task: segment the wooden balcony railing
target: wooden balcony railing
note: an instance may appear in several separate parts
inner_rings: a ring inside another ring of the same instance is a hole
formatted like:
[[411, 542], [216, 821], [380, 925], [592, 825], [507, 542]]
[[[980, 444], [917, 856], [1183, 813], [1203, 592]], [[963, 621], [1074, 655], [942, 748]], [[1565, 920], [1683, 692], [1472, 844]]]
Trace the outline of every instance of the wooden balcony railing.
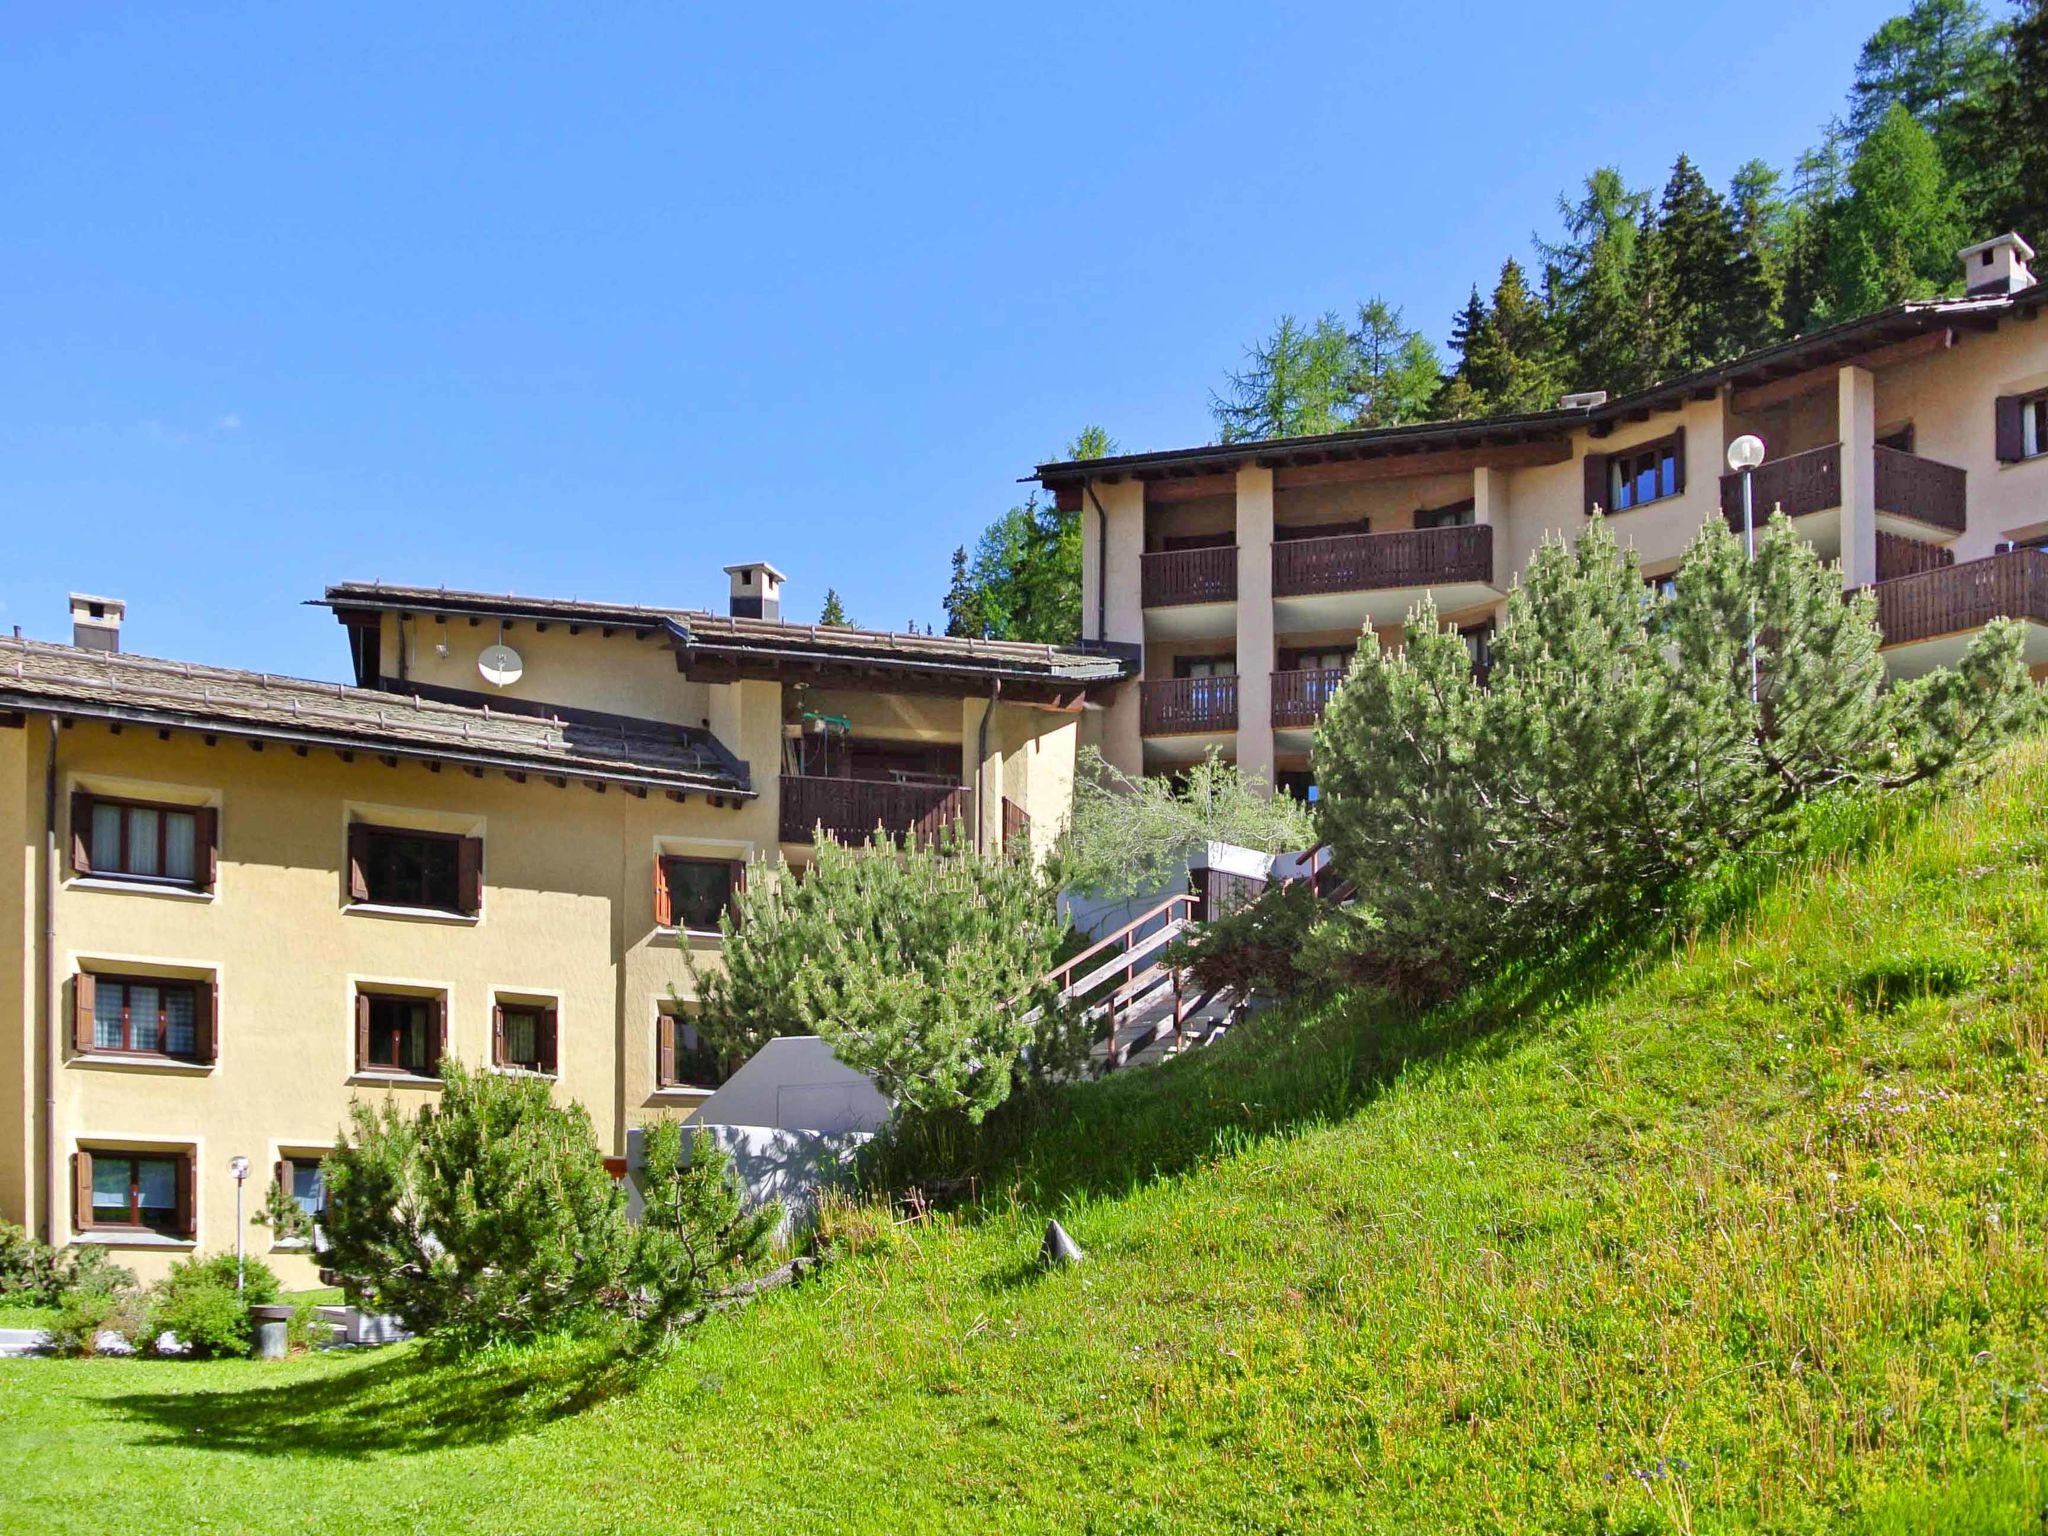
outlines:
[[1486, 524], [1398, 532], [1278, 541], [1273, 546], [1273, 594], [1280, 597], [1397, 588], [1422, 588], [1460, 583], [1493, 583], [1492, 528]]
[[[1766, 462], [1753, 471], [1752, 504], [1755, 525], [1759, 530], [1781, 507], [1787, 517], [1796, 518], [1841, 505], [1840, 446], [1838, 442]], [[1731, 473], [1721, 476], [1721, 506], [1728, 524], [1739, 536], [1743, 528], [1741, 473]]]
[[1881, 446], [1875, 448], [1874, 495], [1876, 510], [1909, 517], [1955, 533], [1964, 532], [1966, 517], [1966, 471], [1959, 467]]
[[1271, 677], [1272, 725], [1277, 728], [1296, 728], [1311, 727], [1318, 723], [1327, 704], [1347, 675], [1345, 669], [1309, 669], [1274, 672]]
[[1236, 676], [1211, 676], [1142, 682], [1141, 687], [1141, 733], [1148, 735], [1201, 734], [1236, 730], [1238, 720], [1238, 689]]
[[1029, 837], [1030, 817], [1023, 807], [1011, 800], [1007, 795], [1002, 800], [1002, 839], [1005, 849]]
[[2019, 550], [1877, 583], [1878, 620], [1886, 647], [1977, 629], [1998, 616], [2048, 623], [2048, 550]]
[[809, 843], [817, 826], [838, 842], [863, 843], [875, 835], [878, 827], [890, 838], [935, 839], [946, 827], [969, 816], [970, 790], [963, 786], [843, 779], [814, 776], [783, 775], [780, 780], [780, 840]]
[[1876, 535], [1877, 578], [1880, 583], [1926, 571], [1945, 568], [1954, 565], [1954, 554], [1947, 546], [1882, 530]]
[[[1966, 527], [1966, 471], [1943, 462], [1880, 446], [1873, 450], [1873, 502], [1879, 511], [1912, 518], [1959, 534]], [[1792, 519], [1841, 505], [1841, 446], [1839, 442], [1764, 463], [1754, 471], [1753, 511], [1760, 528], [1779, 507]], [[1721, 476], [1721, 507], [1730, 527], [1740, 534], [1742, 522], [1740, 473]]]
[[1141, 557], [1141, 596], [1144, 607], [1235, 601], [1237, 593], [1237, 546], [1222, 546], [1148, 553]]

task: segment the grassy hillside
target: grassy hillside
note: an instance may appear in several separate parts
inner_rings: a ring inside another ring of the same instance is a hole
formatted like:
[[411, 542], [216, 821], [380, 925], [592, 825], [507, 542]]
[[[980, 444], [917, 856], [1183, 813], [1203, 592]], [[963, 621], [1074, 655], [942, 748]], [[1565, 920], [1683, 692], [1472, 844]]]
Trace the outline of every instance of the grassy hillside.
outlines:
[[[8, 1529], [731, 1530], [1293, 1531], [2039, 1530], [2048, 1487], [2041, 1456], [2048, 1356], [2048, 751], [2031, 747], [1987, 785], [1840, 858], [1791, 870], [1718, 931], [1634, 955], [1601, 945], [1416, 1023], [1343, 1006], [1248, 1031], [1189, 1061], [1066, 1093], [951, 1154], [989, 1181], [984, 1210], [882, 1235], [806, 1289], [711, 1323], [654, 1363], [621, 1361], [590, 1341], [435, 1367], [410, 1350], [269, 1366], [19, 1362], [0, 1367], [0, 1449], [12, 1470], [0, 1520]], [[1091, 1255], [1079, 1271], [1041, 1276], [1031, 1259], [1047, 1213], [1056, 1211]]]

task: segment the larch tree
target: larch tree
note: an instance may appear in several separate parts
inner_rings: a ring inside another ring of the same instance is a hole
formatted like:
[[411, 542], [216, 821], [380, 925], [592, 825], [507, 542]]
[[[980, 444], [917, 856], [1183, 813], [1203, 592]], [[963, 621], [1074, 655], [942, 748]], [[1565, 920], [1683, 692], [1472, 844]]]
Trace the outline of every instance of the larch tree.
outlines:
[[1848, 172], [1849, 195], [1841, 205], [1829, 243], [1828, 296], [1830, 312], [1840, 318], [1868, 313], [1911, 297], [1934, 297], [1955, 287], [1954, 255], [1963, 242], [1959, 205], [1931, 136], [1903, 106], [1894, 103], [1861, 145]]

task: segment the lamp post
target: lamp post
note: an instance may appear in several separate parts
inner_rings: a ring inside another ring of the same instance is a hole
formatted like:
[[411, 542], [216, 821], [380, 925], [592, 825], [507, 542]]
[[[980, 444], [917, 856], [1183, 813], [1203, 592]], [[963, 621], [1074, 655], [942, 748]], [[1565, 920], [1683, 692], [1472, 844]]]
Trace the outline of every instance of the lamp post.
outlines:
[[235, 1238], [238, 1294], [244, 1289], [244, 1225], [243, 1212], [244, 1184], [251, 1166], [247, 1157], [238, 1155], [230, 1158], [229, 1171], [236, 1183], [236, 1211]]
[[[1726, 457], [1730, 470], [1741, 475], [1744, 541], [1747, 560], [1753, 565], [1755, 557], [1755, 536], [1752, 480], [1754, 469], [1765, 460], [1766, 447], [1761, 437], [1746, 433], [1729, 444]], [[1760, 695], [1757, 654], [1757, 634], [1755, 600], [1752, 596], [1750, 633], [1748, 643], [1752, 702], [1756, 704]]]

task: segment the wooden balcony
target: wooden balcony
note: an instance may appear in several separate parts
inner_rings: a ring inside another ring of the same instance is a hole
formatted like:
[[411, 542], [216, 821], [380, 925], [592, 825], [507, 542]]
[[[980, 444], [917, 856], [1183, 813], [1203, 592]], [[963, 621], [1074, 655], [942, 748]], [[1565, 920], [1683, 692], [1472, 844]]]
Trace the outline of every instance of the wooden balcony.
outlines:
[[[1874, 503], [1879, 512], [1905, 517], [1955, 534], [1964, 531], [1967, 505], [1966, 471], [1949, 464], [1881, 446], [1873, 450]], [[1841, 506], [1841, 444], [1837, 442], [1765, 463], [1754, 470], [1753, 511], [1759, 528], [1780, 506], [1788, 517], [1796, 518]], [[1721, 476], [1721, 507], [1730, 527], [1739, 534], [1742, 528], [1741, 476], [1738, 472]]]
[[1145, 608], [1234, 601], [1237, 595], [1237, 546], [1224, 546], [1146, 553], [1141, 556], [1141, 599]]
[[1276, 728], [1310, 728], [1318, 723], [1330, 699], [1347, 675], [1345, 669], [1308, 669], [1274, 672], [1271, 677], [1271, 723]]
[[1874, 486], [1877, 511], [1909, 517], [1953, 533], [1964, 532], [1966, 519], [1966, 470], [1941, 462], [1881, 446], [1875, 448]]
[[[1782, 509], [1786, 516], [1794, 519], [1841, 505], [1840, 446], [1838, 442], [1766, 462], [1753, 471], [1752, 506], [1755, 525], [1760, 529], [1776, 510]], [[1738, 471], [1721, 476], [1721, 508], [1731, 528], [1739, 535], [1743, 531], [1742, 476]]]
[[1361, 534], [1279, 541], [1273, 545], [1273, 596], [1283, 597], [1402, 588], [1420, 589], [1468, 583], [1493, 584], [1492, 527], [1483, 524], [1379, 534]]
[[2026, 549], [1879, 582], [1876, 586], [1878, 621], [1887, 647], [1974, 630], [2001, 616], [2048, 624], [2048, 551]]
[[968, 820], [971, 794], [966, 786], [845, 779], [815, 776], [783, 775], [780, 780], [780, 839], [785, 842], [810, 843], [815, 828], [821, 827], [833, 840], [856, 844], [868, 841], [879, 828], [890, 838], [933, 839], [954, 822]]
[[1153, 736], [1221, 733], [1236, 730], [1238, 722], [1238, 685], [1234, 675], [1150, 681], [1141, 683], [1140, 710], [1142, 735]]

